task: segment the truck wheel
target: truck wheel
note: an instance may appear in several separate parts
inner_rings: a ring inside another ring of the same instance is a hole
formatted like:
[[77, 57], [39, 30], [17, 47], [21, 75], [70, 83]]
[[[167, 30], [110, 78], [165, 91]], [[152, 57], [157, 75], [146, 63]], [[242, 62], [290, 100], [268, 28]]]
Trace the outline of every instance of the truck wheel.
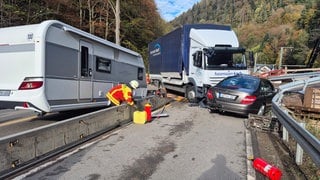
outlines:
[[186, 92], [185, 96], [188, 100], [190, 103], [197, 103], [196, 93], [195, 91], [195, 87], [193, 86], [187, 86], [186, 88]]

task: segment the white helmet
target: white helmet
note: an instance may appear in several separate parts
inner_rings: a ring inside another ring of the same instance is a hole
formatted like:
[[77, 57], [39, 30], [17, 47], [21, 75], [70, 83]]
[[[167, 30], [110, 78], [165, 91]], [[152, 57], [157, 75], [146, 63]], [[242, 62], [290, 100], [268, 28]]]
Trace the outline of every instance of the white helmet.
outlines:
[[131, 82], [129, 83], [132, 88], [135, 89], [139, 87], [139, 85], [138, 81], [134, 80], [131, 80], [133, 81], [129, 81]]

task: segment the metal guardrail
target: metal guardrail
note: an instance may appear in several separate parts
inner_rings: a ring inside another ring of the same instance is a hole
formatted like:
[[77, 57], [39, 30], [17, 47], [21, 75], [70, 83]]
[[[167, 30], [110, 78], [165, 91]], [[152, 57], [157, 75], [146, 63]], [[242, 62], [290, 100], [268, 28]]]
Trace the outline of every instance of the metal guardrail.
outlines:
[[306, 130], [294, 119], [288, 113], [284, 108], [281, 108], [281, 101], [283, 97], [285, 92], [295, 91], [299, 91], [304, 92], [306, 87], [313, 84], [320, 84], [320, 77], [315, 77], [308, 79], [304, 80], [296, 81], [280, 86], [279, 87], [279, 92], [275, 96], [272, 101], [272, 110], [273, 114], [277, 116], [277, 117], [280, 122], [288, 132], [296, 141], [301, 147], [311, 158], [316, 165], [320, 168], [320, 141], [314, 136]]
[[288, 74], [277, 76], [271, 76], [267, 78], [272, 81], [283, 80], [291, 79], [292, 80], [298, 80], [302, 78], [306, 78], [320, 76], [320, 72], [309, 72], [305, 73], [296, 73]]

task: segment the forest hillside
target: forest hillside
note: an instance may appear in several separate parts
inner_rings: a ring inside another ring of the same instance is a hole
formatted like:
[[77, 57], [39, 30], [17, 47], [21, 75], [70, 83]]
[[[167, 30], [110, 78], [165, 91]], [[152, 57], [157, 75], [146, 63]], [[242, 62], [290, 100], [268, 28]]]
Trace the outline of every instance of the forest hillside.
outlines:
[[[249, 50], [255, 52], [258, 63], [262, 63], [273, 64], [278, 63], [279, 59], [280, 49], [283, 48], [283, 64], [288, 65], [305, 65], [311, 50], [313, 48], [315, 40], [320, 37], [320, 0], [202, 0], [196, 4], [189, 10], [169, 23], [176, 27], [183, 24], [200, 23], [210, 23], [231, 25], [239, 37], [240, 44]], [[318, 57], [318, 62], [314, 65], [319, 67], [319, 61], [320, 57]]]
[[[159, 13], [154, 0], [127, 0], [123, 1], [119, 0], [46, 0], [42, 1], [34, 0], [0, 0], [0, 28], [3, 27], [38, 23], [50, 19], [56, 19], [113, 42], [119, 39], [119, 44], [142, 54], [146, 64], [148, 66], [147, 55], [147, 47], [149, 43], [164, 34], [183, 24], [198, 23], [210, 23], [231, 25], [239, 36], [240, 44], [248, 50], [254, 52], [257, 56], [258, 63], [265, 63], [272, 64], [276, 63], [279, 58], [279, 52], [281, 47], [291, 47], [284, 50], [284, 64], [305, 64], [315, 39], [320, 36], [320, 0], [202, 0], [196, 4], [189, 10], [170, 22], [165, 22], [161, 17]], [[118, 23], [121, 28], [116, 28]], [[116, 7], [118, 2], [119, 8]]]

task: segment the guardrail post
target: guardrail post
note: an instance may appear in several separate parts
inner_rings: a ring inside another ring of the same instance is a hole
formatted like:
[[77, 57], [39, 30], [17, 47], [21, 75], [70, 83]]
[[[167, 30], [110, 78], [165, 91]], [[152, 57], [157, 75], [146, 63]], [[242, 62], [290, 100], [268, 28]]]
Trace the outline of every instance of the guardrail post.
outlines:
[[284, 142], [288, 143], [289, 141], [289, 134], [286, 128], [283, 126], [283, 133], [282, 138]]
[[[304, 152], [301, 146], [297, 143], [296, 153], [296, 157], [295, 160], [297, 165], [302, 165], [303, 159], [303, 154]], [[300, 122], [299, 124], [304, 130], [305, 128], [305, 124], [304, 122]]]

